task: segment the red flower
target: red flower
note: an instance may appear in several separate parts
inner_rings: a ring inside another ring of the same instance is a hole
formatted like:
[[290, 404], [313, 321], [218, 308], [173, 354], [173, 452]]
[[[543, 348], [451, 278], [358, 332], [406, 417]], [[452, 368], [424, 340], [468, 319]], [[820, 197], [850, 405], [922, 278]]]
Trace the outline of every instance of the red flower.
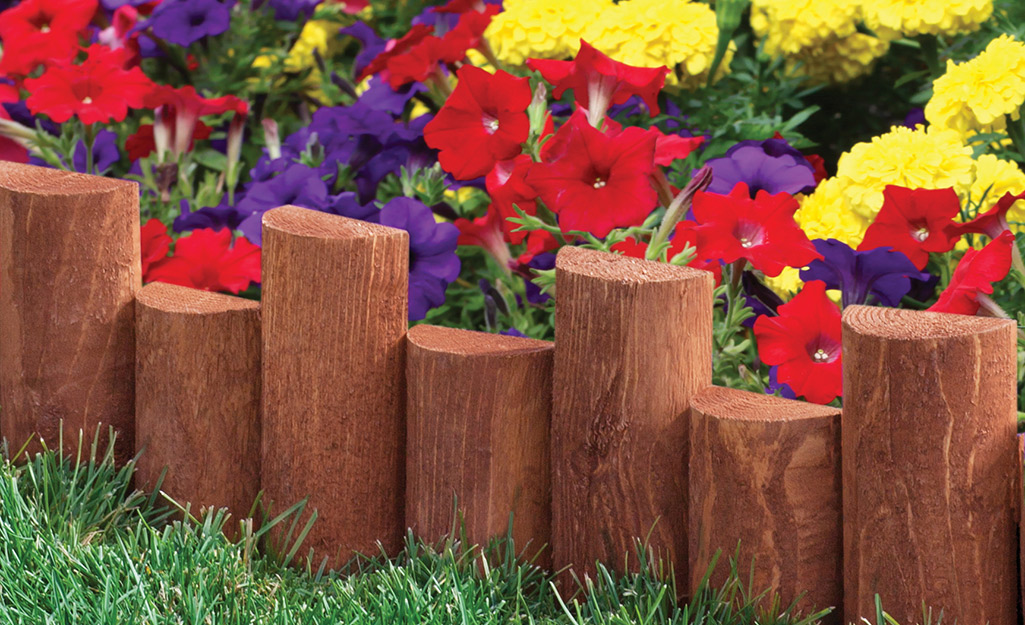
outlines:
[[172, 239], [167, 233], [167, 227], [157, 218], [151, 218], [141, 228], [140, 243], [141, 241], [142, 278], [143, 282], [153, 281], [150, 275], [150, 268], [157, 265], [167, 257]]
[[[696, 223], [692, 221], [682, 221], [676, 225], [673, 236], [670, 240], [670, 246], [667, 253], [667, 260], [671, 260], [687, 247], [696, 248], [697, 244]], [[650, 244], [643, 242], [638, 242], [633, 237], [629, 237], [623, 241], [613, 245], [611, 249], [624, 255], [639, 258], [645, 258]], [[712, 272], [718, 285], [721, 280], [721, 264], [717, 261], [711, 261], [696, 255], [687, 266]]]
[[498, 161], [512, 158], [521, 153], [521, 144], [528, 139], [529, 123], [526, 110], [531, 98], [528, 78], [518, 78], [499, 70], [493, 75], [481, 69], [467, 65], [459, 70], [457, 86], [437, 115], [424, 128], [424, 139], [430, 147], [440, 150], [439, 163], [459, 181], [486, 175]]
[[232, 247], [232, 231], [225, 228], [220, 230], [198, 229], [177, 241], [174, 255], [152, 266], [149, 276], [151, 280], [211, 291], [229, 291], [236, 294], [248, 287], [250, 283], [260, 281], [261, 249], [244, 238], [237, 239]]
[[738, 183], [728, 196], [698, 191], [693, 200], [693, 213], [699, 225], [695, 229], [698, 235], [698, 248], [700, 257], [707, 260], [721, 260], [728, 263], [747, 258], [755, 269], [773, 277], [778, 276], [785, 267], [802, 267], [821, 256], [792, 217], [800, 205], [787, 193], [770, 194], [761, 189], [752, 200], [746, 183]]
[[92, 45], [86, 50], [88, 55], [85, 61], [79, 65], [61, 63], [49, 68], [38, 78], [25, 79], [25, 86], [31, 94], [25, 102], [33, 114], [45, 113], [55, 122], [64, 123], [76, 114], [85, 125], [99, 122], [124, 121], [129, 108], [141, 108], [145, 96], [152, 90], [153, 85], [137, 66], [129, 70], [121, 69], [127, 54], [122, 51], [113, 51], [100, 45]]
[[526, 231], [516, 231], [519, 225], [507, 220], [518, 216], [514, 207], [518, 208], [528, 215], [535, 215], [537, 191], [525, 180], [532, 163], [530, 156], [521, 154], [512, 159], [500, 161], [496, 163], [485, 179], [487, 190], [492, 200], [492, 206], [502, 218], [502, 227], [509, 241], [514, 244], [520, 244], [526, 235]]
[[827, 296], [824, 281], [808, 281], [800, 292], [789, 302], [778, 307], [778, 317], [759, 316], [754, 324], [759, 356], [764, 363], [777, 366], [777, 382], [789, 385], [796, 395], [803, 396], [812, 403], [825, 404], [842, 395], [841, 313], [838, 308]]
[[364, 78], [378, 73], [386, 69], [389, 60], [398, 55], [404, 54], [422, 41], [433, 32], [433, 26], [422, 24], [418, 24], [411, 27], [409, 31], [401, 38], [395, 41], [392, 46], [376, 56], [356, 77], [356, 82], [361, 82]]
[[[24, 146], [14, 140], [0, 135], [0, 161], [10, 161], [22, 163], [28, 163], [30, 159], [28, 151]], [[11, 119], [1, 104], [6, 102], [18, 102], [20, 98], [19, 90], [16, 87], [0, 83], [0, 120]]]
[[70, 61], [77, 51], [79, 34], [89, 25], [98, 7], [98, 0], [26, 0], [0, 14], [0, 38], [3, 42], [4, 53], [0, 59], [0, 74], [28, 75], [41, 63]]
[[1005, 230], [981, 250], [969, 249], [956, 267], [950, 282], [935, 304], [928, 309], [929, 311], [974, 315], [981, 306], [977, 300], [980, 294], [989, 294], [993, 292], [992, 283], [1002, 280], [1010, 270], [1012, 247], [1015, 243], [1015, 238], [1012, 232]]
[[216, 98], [207, 98], [200, 96], [193, 86], [177, 88], [164, 85], [158, 85], [146, 96], [144, 104], [148, 108], [154, 109], [164, 107], [160, 119], [170, 120], [173, 112], [174, 124], [166, 123], [170, 146], [175, 155], [181, 154], [189, 150], [195, 138], [202, 138], [195, 135], [199, 117], [207, 115], [216, 115], [234, 111], [236, 115], [245, 116], [248, 112], [248, 104], [243, 100], [235, 96], [229, 95]]
[[664, 134], [656, 127], [652, 126], [648, 130], [649, 134], [656, 136], [655, 165], [670, 166], [673, 160], [686, 158], [705, 141], [703, 136], [689, 137], [684, 137], [674, 134]]
[[464, 218], [455, 219], [454, 225], [459, 229], [460, 233], [457, 244], [462, 245], [478, 246], [490, 253], [503, 270], [508, 270], [511, 255], [503, 235], [502, 225], [503, 219], [492, 206], [486, 214], [471, 221]]
[[950, 226], [959, 236], [966, 233], [984, 234], [994, 239], [1006, 230], [1010, 229], [1006, 216], [1008, 211], [1017, 200], [1025, 200], [1025, 191], [1016, 195], [1008, 192], [988, 211], [967, 222], [961, 223], [954, 223]]
[[599, 237], [605, 236], [614, 228], [640, 224], [656, 205], [657, 195], [649, 179], [654, 170], [655, 137], [638, 128], [631, 127], [612, 137], [589, 125], [583, 115], [575, 114], [559, 130], [552, 139], [551, 162], [534, 164], [527, 175], [527, 182], [534, 187], [549, 209], [558, 214], [560, 228], [565, 232], [574, 230], [587, 231]]
[[960, 201], [952, 188], [932, 190], [928, 189], [909, 189], [889, 184], [884, 190], [884, 202], [874, 221], [867, 230], [858, 251], [872, 250], [881, 247], [889, 247], [905, 254], [921, 270], [928, 264], [929, 253], [943, 253], [953, 249], [960, 235], [952, 226], [954, 217], [960, 212]]
[[556, 249], [560, 247], [560, 243], [551, 233], [541, 230], [528, 232], [526, 240], [526, 251], [516, 259], [521, 264], [527, 264], [537, 255]]
[[442, 41], [447, 49], [447, 54], [449, 58], [457, 57], [454, 62], [464, 58], [467, 50], [481, 47], [485, 30], [490, 24], [493, 17], [502, 10], [498, 5], [487, 5], [480, 10], [461, 12], [458, 23], [454, 28], [442, 37]]
[[432, 9], [432, 11], [440, 13], [465, 13], [471, 11], [484, 11], [486, 7], [483, 0], [450, 0], [446, 4]]
[[579, 50], [574, 61], [528, 59], [527, 66], [541, 73], [544, 78], [555, 87], [553, 95], [556, 99], [561, 98], [566, 89], [573, 89], [576, 102], [588, 111], [589, 121], [594, 125], [602, 119], [610, 106], [623, 103], [633, 95], [638, 95], [643, 99], [652, 115], [660, 113], [657, 97], [663, 86], [669, 71], [666, 67], [654, 68], [642, 68], [630, 66], [616, 61], [581, 40]]
[[[154, 137], [154, 128], [153, 124], [141, 124], [137, 132], [127, 137], [125, 143], [125, 147], [130, 160], [134, 161], [147, 156], [154, 152], [156, 148]], [[192, 137], [193, 141], [197, 139], [208, 139], [212, 132], [212, 128], [200, 121], [197, 124]], [[189, 151], [194, 147], [190, 142]]]

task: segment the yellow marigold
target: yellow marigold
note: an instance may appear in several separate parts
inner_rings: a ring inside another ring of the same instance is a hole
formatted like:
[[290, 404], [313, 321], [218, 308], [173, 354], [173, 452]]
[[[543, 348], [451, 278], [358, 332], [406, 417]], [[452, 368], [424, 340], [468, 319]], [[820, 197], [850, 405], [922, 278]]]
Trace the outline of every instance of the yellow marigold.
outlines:
[[325, 20], [309, 20], [305, 24], [299, 36], [285, 61], [285, 70], [296, 72], [315, 64], [314, 49], [324, 58], [332, 55], [341, 49], [343, 42], [339, 40], [337, 33], [340, 26], [336, 22]]
[[855, 249], [861, 243], [869, 222], [861, 215], [853, 211], [845, 196], [842, 182], [837, 176], [820, 182], [815, 191], [802, 200], [800, 208], [795, 214], [795, 219], [809, 239], [836, 239]]
[[932, 124], [957, 130], [965, 139], [977, 132], [1003, 131], [1006, 127], [1006, 116], [1010, 115], [1012, 120], [1019, 120], [1021, 107], [1025, 100], [1025, 43], [1019, 42], [1007, 35], [1003, 35], [989, 43], [985, 50], [973, 59], [959, 64], [948, 61], [946, 73], [933, 82], [933, 95], [925, 108], [926, 119]]
[[798, 71], [819, 83], [842, 83], [870, 73], [875, 60], [885, 55], [889, 49], [889, 43], [875, 37], [857, 32], [845, 37], [832, 37], [824, 41], [817, 47], [808, 49], [788, 58], [788, 65], [792, 68], [800, 63]]
[[803, 282], [799, 276], [799, 268], [787, 267], [782, 270], [779, 276], [773, 277], [763, 276], [764, 283], [785, 300], [788, 300], [802, 288]]
[[845, 197], [853, 211], [868, 220], [874, 219], [882, 204], [884, 187], [891, 184], [914, 188], [934, 189], [952, 187], [961, 194], [971, 186], [974, 165], [971, 148], [965, 145], [957, 132], [947, 129], [918, 127], [914, 129], [895, 125], [889, 132], [874, 138], [869, 142], [858, 143], [840, 157], [837, 172]]
[[[1025, 190], [1025, 174], [1014, 161], [1002, 160], [991, 154], [981, 155], [975, 162], [974, 179], [970, 187], [962, 196], [962, 201], [968, 201], [973, 206], [978, 206], [978, 212], [982, 213], [992, 208], [1001, 197], [1008, 192], [1018, 194]], [[1017, 201], [1008, 212], [1008, 221], [1020, 223], [1013, 229], [1018, 230], [1025, 229], [1025, 201]]]
[[[667, 78], [666, 85], [691, 87], [706, 83], [718, 38], [718, 28], [714, 12], [707, 4], [682, 0], [626, 0], [593, 19], [584, 33], [584, 38], [599, 50], [620, 62], [639, 67], [668, 67], [672, 70]], [[726, 72], [733, 55], [732, 43], [717, 73], [718, 77]]]
[[502, 61], [511, 65], [523, 65], [527, 58], [561, 59], [574, 56], [579, 48], [579, 42], [590, 22], [613, 8], [612, 0], [504, 0], [504, 10], [493, 18], [485, 34], [497, 57]]
[[993, 9], [993, 0], [861, 0], [861, 5], [866, 25], [881, 36], [892, 40], [903, 36], [909, 37], [922, 34], [940, 35], [974, 31], [991, 16]]

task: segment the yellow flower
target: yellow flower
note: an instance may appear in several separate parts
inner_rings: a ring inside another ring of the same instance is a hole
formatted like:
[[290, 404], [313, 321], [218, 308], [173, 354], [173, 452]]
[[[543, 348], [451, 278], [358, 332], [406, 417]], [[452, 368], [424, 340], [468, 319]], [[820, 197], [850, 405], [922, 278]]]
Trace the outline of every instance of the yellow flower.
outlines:
[[1007, 116], [1016, 121], [1020, 116], [1020, 109], [1025, 100], [1025, 43], [1019, 42], [1006, 34], [990, 42], [986, 49], [975, 58], [959, 64], [948, 61], [946, 73], [934, 81], [932, 97], [925, 108], [926, 119], [932, 124], [956, 130], [966, 139], [978, 132], [1003, 131], [1006, 127]]
[[938, 189], [952, 187], [960, 194], [970, 187], [973, 177], [972, 149], [964, 144], [956, 131], [932, 127], [927, 130], [920, 126], [913, 130], [902, 126], [894, 126], [889, 132], [874, 138], [869, 142], [858, 143], [840, 157], [837, 173], [845, 198], [853, 211], [868, 220], [874, 219], [883, 202], [882, 192], [887, 185], [898, 185], [910, 188]]
[[561, 59], [574, 56], [579, 48], [579, 41], [590, 22], [613, 8], [612, 0], [505, 0], [504, 10], [493, 18], [485, 34], [498, 59], [511, 65], [523, 65], [527, 58]]
[[284, 64], [286, 71], [297, 72], [308, 67], [315, 65], [314, 49], [325, 58], [341, 48], [341, 43], [337, 37], [338, 23], [326, 20], [308, 20], [304, 26], [299, 37], [293, 46]]
[[852, 210], [844, 194], [842, 179], [834, 177], [820, 182], [814, 192], [802, 200], [800, 208], [795, 214], [795, 219], [809, 239], [836, 239], [855, 249], [860, 244], [869, 223], [867, 219]]
[[787, 267], [782, 270], [779, 276], [774, 277], [764, 276], [763, 279], [766, 284], [784, 300], [788, 300], [802, 288], [803, 282], [799, 277], [799, 268]]
[[[978, 207], [978, 213], [982, 213], [990, 209], [1008, 192], [1018, 194], [1025, 190], [1025, 175], [1016, 162], [1002, 160], [991, 154], [981, 155], [975, 162], [974, 179], [970, 187], [962, 196], [962, 200]], [[1008, 222], [1019, 222], [1012, 225], [1016, 231], [1025, 230], [1025, 201], [1019, 201], [1014, 203], [1008, 213]]]
[[861, 0], [861, 5], [866, 25], [875, 32], [888, 39], [895, 39], [903, 36], [910, 37], [921, 34], [946, 35], [977, 30], [980, 24], [991, 17], [993, 9], [993, 0]]

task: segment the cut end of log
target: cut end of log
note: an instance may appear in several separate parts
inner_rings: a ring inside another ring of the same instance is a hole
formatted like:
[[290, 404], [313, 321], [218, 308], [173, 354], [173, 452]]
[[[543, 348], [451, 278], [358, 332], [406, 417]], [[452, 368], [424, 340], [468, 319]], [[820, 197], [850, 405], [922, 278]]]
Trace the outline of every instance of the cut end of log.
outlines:
[[422, 324], [412, 327], [407, 334], [410, 345], [428, 352], [454, 354], [462, 356], [485, 356], [489, 357], [537, 352], [554, 349], [554, 343], [533, 339]]
[[699, 392], [692, 400], [691, 406], [692, 410], [713, 418], [738, 421], [767, 422], [791, 422], [806, 419], [828, 418], [839, 414], [840, 409], [742, 390], [712, 386]]
[[270, 210], [264, 214], [263, 223], [265, 230], [275, 230], [296, 236], [320, 239], [361, 239], [377, 237], [390, 237], [407, 238], [408, 234], [402, 230], [313, 210], [287, 205]]
[[153, 309], [171, 313], [206, 315], [234, 311], [259, 309], [259, 303], [255, 301], [233, 296], [164, 283], [156, 282], [145, 285], [136, 295], [138, 304]]
[[138, 184], [130, 181], [69, 172], [50, 168], [0, 161], [0, 189], [22, 194], [35, 194], [47, 196], [67, 196], [100, 195], [119, 192], [138, 195]]
[[944, 313], [940, 313], [868, 306], [851, 306], [844, 310], [842, 319], [844, 331], [851, 331], [861, 335], [906, 341], [938, 339], [977, 335], [995, 331], [1001, 331], [1014, 326], [1013, 320]]
[[710, 272], [692, 268], [672, 265], [666, 263], [651, 261], [605, 252], [570, 246], [565, 246], [557, 253], [556, 266], [557, 271], [569, 272], [611, 282], [622, 283], [637, 283], [668, 282], [695, 279], [713, 279]]

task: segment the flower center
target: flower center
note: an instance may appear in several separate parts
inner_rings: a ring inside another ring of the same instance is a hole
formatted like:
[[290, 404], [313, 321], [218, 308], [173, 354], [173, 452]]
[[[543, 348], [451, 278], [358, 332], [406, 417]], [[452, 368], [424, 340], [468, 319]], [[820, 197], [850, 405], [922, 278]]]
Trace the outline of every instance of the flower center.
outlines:
[[600, 177], [596, 177], [593, 186], [596, 189], [600, 189], [605, 187], [607, 182]]
[[38, 30], [42, 33], [49, 33], [51, 29], [49, 25], [50, 24], [43, 24]]
[[927, 226], [923, 224], [912, 224], [913, 229], [910, 234], [915, 240], [919, 242], [923, 242], [928, 238], [930, 234], [929, 230]]
[[765, 243], [765, 234], [764, 230], [758, 223], [745, 220], [740, 220], [735, 227], [733, 233], [743, 248], [747, 249]]
[[87, 96], [80, 101], [84, 104], [91, 104], [93, 101], [91, 97]]
[[489, 134], [494, 134], [498, 130], [500, 125], [499, 120], [495, 117], [485, 114], [482, 119], [485, 130]]
[[841, 354], [841, 346], [838, 342], [827, 336], [819, 335], [806, 345], [806, 350], [814, 364], [825, 364], [833, 362], [839, 358]]
[[817, 363], [821, 363], [828, 362], [830, 357], [825, 350], [820, 348], [813, 355], [813, 360]]

